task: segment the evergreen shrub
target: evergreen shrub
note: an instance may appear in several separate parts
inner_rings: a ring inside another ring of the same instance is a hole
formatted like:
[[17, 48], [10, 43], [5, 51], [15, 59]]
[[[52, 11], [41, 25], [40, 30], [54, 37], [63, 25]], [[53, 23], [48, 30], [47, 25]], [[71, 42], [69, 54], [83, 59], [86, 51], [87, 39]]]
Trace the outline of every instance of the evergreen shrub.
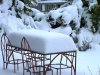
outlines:
[[95, 5], [91, 8], [90, 12], [91, 16], [92, 25], [91, 29], [93, 33], [94, 31], [94, 33], [98, 31], [100, 24], [100, 5]]

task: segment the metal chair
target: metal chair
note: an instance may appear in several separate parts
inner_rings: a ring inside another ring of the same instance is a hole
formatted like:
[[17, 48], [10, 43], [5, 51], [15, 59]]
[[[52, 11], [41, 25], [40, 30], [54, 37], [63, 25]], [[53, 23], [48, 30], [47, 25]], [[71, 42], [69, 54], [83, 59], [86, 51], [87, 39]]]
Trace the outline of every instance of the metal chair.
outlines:
[[[70, 69], [70, 75], [76, 75], [76, 60], [77, 52], [75, 51], [69, 51], [65, 52], [61, 52], [52, 54], [50, 55], [54, 57], [51, 57], [51, 61], [50, 62], [47, 66], [46, 71], [48, 68], [49, 67], [50, 67], [54, 70], [56, 70], [56, 75], [64, 75], [62, 74], [62, 70], [66, 69], [64, 70]], [[55, 62], [56, 61], [53, 61], [57, 59], [59, 59], [59, 61]], [[65, 60], [64, 62], [62, 61]]]
[[16, 48], [12, 47], [11, 43], [9, 39], [6, 34], [7, 33], [3, 33], [3, 35], [1, 37], [1, 49], [3, 61], [3, 69], [7, 69], [9, 63], [10, 64], [14, 65], [14, 72], [16, 72], [16, 65], [17, 67], [17, 71], [19, 68], [18, 64], [20, 64], [22, 63], [22, 59], [16, 59], [14, 55], [14, 51], [16, 51]]
[[[42, 60], [43, 62], [42, 58], [43, 59], [42, 55], [37, 55], [39, 54], [33, 51], [32, 50], [30, 47], [30, 46], [26, 38], [24, 37], [23, 37], [21, 42], [21, 46], [22, 52], [21, 51], [22, 55], [22, 61], [26, 59], [28, 61], [25, 63], [23, 63], [23, 75], [25, 75], [25, 70], [28, 72], [30, 72], [30, 75], [31, 75], [32, 72], [34, 75], [42, 75], [43, 71], [44, 73], [43, 67], [45, 66], [41, 64], [43, 63]], [[53, 70], [49, 69], [46, 71], [52, 71], [52, 75], [53, 75]], [[38, 65], [38, 63], [39, 63], [39, 64]], [[25, 67], [25, 65], [26, 65], [26, 66]]]

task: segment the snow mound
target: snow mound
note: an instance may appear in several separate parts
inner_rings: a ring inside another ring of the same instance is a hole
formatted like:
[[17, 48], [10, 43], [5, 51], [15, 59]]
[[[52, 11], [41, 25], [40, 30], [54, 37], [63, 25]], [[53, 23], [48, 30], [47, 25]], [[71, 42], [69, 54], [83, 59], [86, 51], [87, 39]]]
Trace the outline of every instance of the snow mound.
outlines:
[[3, 30], [4, 28], [4, 32], [9, 33], [13, 31], [17, 31], [22, 29], [26, 29], [26, 28], [21, 19], [17, 18], [14, 16], [4, 14], [0, 14], [0, 18], [2, 18], [0, 22], [0, 26]]
[[12, 44], [13, 45], [19, 47], [21, 46], [21, 41], [22, 37], [25, 37], [28, 41], [32, 50], [36, 52], [45, 53], [51, 53], [60, 52], [64, 52], [68, 51], [77, 50], [77, 49], [71, 37], [68, 36], [63, 34], [53, 32], [49, 32], [40, 30], [19, 30], [21, 31], [13, 32], [9, 33], [8, 36]]
[[79, 34], [77, 35], [78, 39], [78, 45], [80, 48], [84, 48], [82, 50], [84, 50], [85, 49], [86, 50], [85, 48], [89, 48], [90, 43], [92, 42], [94, 37], [92, 31], [91, 33], [88, 29], [82, 28]]

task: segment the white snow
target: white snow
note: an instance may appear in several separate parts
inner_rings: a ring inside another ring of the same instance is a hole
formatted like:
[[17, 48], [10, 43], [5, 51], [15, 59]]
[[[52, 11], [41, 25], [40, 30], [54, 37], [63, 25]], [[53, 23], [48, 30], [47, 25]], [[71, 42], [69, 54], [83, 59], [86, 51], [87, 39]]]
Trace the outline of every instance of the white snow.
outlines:
[[[100, 45], [96, 44], [92, 44], [92, 49], [87, 50], [89, 51], [83, 52], [79, 52], [78, 50], [77, 57], [77, 67], [76, 65], [77, 69], [77, 75], [91, 75], [92, 72], [92, 75], [99, 75], [100, 73], [100, 59], [99, 61], [100, 54], [100, 52], [99, 48], [100, 50]], [[20, 64], [19, 67], [20, 65], [19, 72], [18, 70], [15, 74], [13, 71], [13, 66], [11, 65], [9, 65], [7, 70], [3, 70], [3, 65], [2, 67], [3, 62], [2, 64], [2, 59], [1, 50], [0, 52], [0, 61], [1, 59], [0, 65], [1, 63], [0, 68], [0, 74], [5, 75], [22, 75], [23, 74], [22, 70], [22, 66]], [[69, 72], [63, 71], [63, 73], [61, 74], [65, 75]], [[29, 75], [29, 73], [26, 73], [26, 75]], [[53, 72], [56, 74], [56, 71]]]
[[79, 23], [78, 14], [77, 6], [75, 5], [71, 5], [62, 9], [62, 17], [65, 22], [65, 24], [69, 24], [72, 20], [76, 21], [74, 22], [77, 23], [77, 27], [78, 29], [80, 26], [80, 24], [78, 24]]
[[68, 25], [73, 19], [77, 25], [76, 27], [79, 28], [80, 27], [78, 13], [77, 6], [75, 5], [69, 5], [69, 6], [57, 9], [58, 10], [52, 10], [49, 12], [49, 16], [50, 14], [51, 16], [54, 20], [54, 23], [58, 17], [62, 16], [62, 18], [64, 21], [64, 23]]
[[91, 10], [91, 9], [94, 5], [98, 4], [97, 1], [98, 0], [89, 0], [89, 10]]
[[51, 26], [50, 25], [47, 21], [43, 19], [44, 20], [39, 21], [41, 22], [35, 21], [35, 23], [37, 27], [37, 29], [49, 31], [51, 30]]
[[16, 4], [15, 5], [18, 10], [23, 10], [24, 8], [24, 3], [18, 0], [16, 0]]
[[26, 28], [21, 19], [14, 17], [16, 16], [11, 16], [4, 13], [5, 14], [0, 14], [0, 18], [2, 18], [0, 22], [0, 27], [5, 30], [3, 31], [7, 33], [14, 31], [16, 31], [20, 29], [25, 29]]
[[3, 12], [7, 11], [9, 8], [9, 6], [10, 8], [12, 4], [12, 0], [3, 0], [3, 4], [0, 5], [0, 10]]
[[93, 34], [89, 31], [86, 29], [82, 28], [79, 35], [77, 35], [77, 36], [79, 40], [78, 44], [79, 46], [83, 46], [83, 43], [84, 41], [90, 43], [93, 41]]
[[77, 75], [99, 75], [100, 73], [100, 62], [99, 64], [100, 60], [99, 61], [100, 53], [100, 45], [94, 43], [93, 45], [92, 43], [92, 48], [90, 49], [86, 52], [78, 52], [77, 59]]
[[45, 15], [43, 13], [39, 12], [38, 11], [35, 15], [34, 19], [37, 20], [41, 19], [45, 19]]
[[[30, 15], [23, 14], [22, 16], [21, 14], [22, 19], [18, 18], [15, 17], [16, 13], [13, 7], [12, 10], [13, 11], [8, 10], [12, 3], [12, 0], [3, 0], [3, 4], [0, 4], [0, 28], [4, 29], [4, 33], [5, 31], [8, 35], [8, 33], [12, 33], [11, 36], [14, 35], [14, 37], [10, 37], [10, 40], [18, 39], [22, 38], [22, 34], [24, 37], [24, 35], [28, 37], [26, 38], [31, 38], [32, 40], [27, 40], [30, 41], [29, 43], [33, 42], [33, 32], [36, 37], [34, 39], [36, 39], [35, 41], [35, 45], [36, 43], [39, 44], [34, 47], [36, 47], [42, 44], [42, 46], [39, 46], [41, 49], [43, 45], [46, 50], [48, 49], [52, 51], [48, 51], [50, 52], [54, 52], [52, 50], [60, 48], [61, 50], [61, 51], [66, 49], [64, 48], [71, 49], [76, 47], [72, 46], [73, 40], [67, 35], [70, 35], [72, 32], [74, 36], [76, 36], [73, 32], [73, 31], [70, 26], [63, 27], [59, 27], [54, 29], [51, 28], [49, 23], [46, 20], [46, 15], [39, 11], [33, 8], [32, 11], [32, 13], [26, 12]], [[72, 4], [73, 5], [67, 6], [69, 7], [60, 8], [56, 10], [51, 10], [50, 13], [55, 20], [60, 16], [63, 16], [63, 18], [68, 25], [71, 20], [75, 20], [77, 24], [77, 27], [81, 26], [80, 25], [80, 21], [82, 13], [87, 16], [84, 17], [88, 20], [87, 21], [88, 29], [87, 29], [81, 28], [81, 33], [77, 36], [79, 39], [78, 45], [82, 46], [83, 44], [81, 43], [85, 40], [90, 43], [91, 48], [84, 52], [76, 51], [78, 52], [77, 55], [77, 75], [100, 75], [100, 58], [99, 60], [100, 54], [100, 33], [93, 34], [88, 30], [91, 26], [90, 19], [90, 15], [86, 15], [86, 12], [82, 12], [84, 11], [82, 7], [82, 1], [80, 0], [74, 0]], [[20, 65], [20, 70], [15, 73], [13, 73], [13, 66], [9, 65], [8, 69], [7, 70], [3, 70], [2, 67], [3, 62], [2, 61], [2, 55], [0, 50], [0, 74], [3, 75], [22, 75], [22, 68]], [[19, 3], [18, 7], [17, 5], [18, 10], [19, 8], [22, 10], [24, 6], [24, 4], [20, 2]], [[66, 75], [67, 73], [65, 70], [62, 74], [62, 75]], [[90, 7], [95, 4], [96, 3], [90, 3]], [[16, 44], [18, 40], [14, 40], [16, 41], [12, 41], [12, 43], [14, 42]], [[35, 16], [34, 18], [33, 18], [28, 15]], [[63, 34], [53, 33], [56, 32], [62, 33]], [[24, 23], [28, 24], [28, 26], [25, 26]], [[34, 28], [37, 29], [41, 29], [39, 30], [34, 30]], [[0, 37], [2, 35], [1, 31], [0, 33]], [[46, 30], [44, 31], [39, 31], [41, 30]], [[27, 36], [28, 33], [30, 37]], [[54, 43], [54, 45], [50, 44], [53, 43]], [[16, 57], [19, 57], [17, 54]], [[41, 40], [41, 43], [37, 43], [40, 42]], [[29, 75], [29, 72], [28, 74], [25, 75]], [[97, 1], [95, 0], [94, 0], [95, 2]], [[18, 1], [20, 0], [16, 0]], [[40, 37], [41, 35], [41, 39]], [[37, 21], [34, 21], [35, 20]], [[56, 34], [58, 35], [55, 35]], [[40, 38], [37, 38], [38, 37]], [[57, 43], [59, 44], [56, 44]], [[55, 48], [52, 48], [53, 47]]]
[[70, 35], [72, 32], [72, 30], [70, 26], [65, 26], [67, 27], [59, 27], [55, 29], [52, 29], [49, 31], [61, 33], [66, 35]]
[[81, 15], [82, 17], [83, 10], [82, 6], [83, 6], [82, 0], [74, 0], [72, 4], [77, 6], [78, 14], [79, 22], [81, 19]]
[[21, 47], [21, 41], [24, 36], [26, 39], [27, 39], [30, 46], [33, 51], [43, 53], [50, 53], [63, 52], [75, 50], [77, 50], [77, 49], [71, 37], [68, 36], [63, 34], [52, 32], [45, 31], [41, 30], [34, 30], [32, 29], [28, 30], [24, 29], [26, 30], [20, 30], [16, 32], [12, 32], [7, 35], [10, 40], [12, 45], [19, 47]]

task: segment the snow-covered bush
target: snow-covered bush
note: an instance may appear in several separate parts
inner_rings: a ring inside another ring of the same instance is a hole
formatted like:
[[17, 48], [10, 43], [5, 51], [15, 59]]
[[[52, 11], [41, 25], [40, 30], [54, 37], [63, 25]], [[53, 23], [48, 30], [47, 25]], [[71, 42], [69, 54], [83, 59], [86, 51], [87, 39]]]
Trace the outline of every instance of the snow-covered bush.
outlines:
[[82, 28], [80, 31], [80, 32], [77, 36], [78, 40], [78, 44], [77, 45], [80, 51], [85, 51], [91, 47], [90, 44], [93, 40], [93, 36], [92, 32], [91, 32], [87, 29], [86, 28]]
[[23, 1], [26, 5], [30, 6], [34, 6], [37, 5], [37, 0], [20, 0]]
[[51, 24], [51, 28], [56, 28], [61, 26], [62, 24], [63, 26], [62, 16], [61, 16], [56, 19], [52, 18], [51, 15], [49, 15], [47, 21]]
[[66, 26], [70, 25], [72, 28], [73, 29], [78, 29], [80, 26], [79, 17], [78, 13], [78, 9], [76, 5], [69, 5], [69, 6], [57, 9], [58, 10], [51, 10], [48, 14], [48, 20], [47, 21], [51, 24], [52, 28], [56, 28], [62, 26]]
[[41, 12], [37, 12], [34, 17], [35, 22], [36, 21], [40, 21], [44, 19], [46, 20], [46, 15]]
[[[92, 24], [92, 19], [89, 18], [94, 16], [90, 16], [95, 13], [91, 13], [91, 15], [88, 11], [88, 8], [86, 7], [83, 8], [82, 6], [83, 4], [81, 0], [73, 0], [72, 4], [70, 5], [69, 5], [62, 7], [61, 7], [57, 9], [49, 11], [51, 12], [46, 13], [46, 14], [34, 8], [30, 7], [26, 4], [23, 2], [26, 0], [3, 0], [4, 3], [0, 5], [0, 14], [6, 14], [6, 18], [8, 15], [8, 18], [11, 17], [18, 22], [19, 21], [22, 23], [17, 23], [16, 24], [15, 20], [13, 24], [17, 25], [18, 24], [18, 27], [20, 27], [20, 25], [23, 25], [23, 27], [36, 29], [44, 30], [52, 32], [56, 32], [65, 34], [71, 36], [79, 49], [79, 50], [84, 51], [90, 48], [90, 43], [92, 42], [93, 36], [92, 32], [90, 31], [92, 26], [96, 25], [96, 21], [95, 24]], [[0, 26], [4, 25], [11, 25], [11, 20], [7, 21], [9, 20], [3, 19], [8, 22], [6, 23], [8, 24], [2, 23], [0, 21]], [[93, 12], [94, 11], [92, 7], [91, 12]], [[3, 9], [6, 5], [7, 7], [4, 9]], [[100, 30], [98, 25], [98, 31]], [[100, 22], [98, 21], [97, 21], [99, 25]], [[1, 11], [3, 11], [5, 12], [1, 12]], [[100, 15], [99, 12], [98, 15]], [[96, 7], [95, 9], [97, 10]], [[93, 20], [94, 21], [97, 19]], [[17, 27], [16, 25], [15, 27]], [[9, 21], [9, 24], [8, 23]]]
[[16, 10], [20, 11], [24, 9], [24, 3], [22, 1], [16, 0], [15, 4]]
[[[51, 25], [52, 28], [56, 28], [62, 25], [61, 24], [60, 22], [62, 21], [61, 18], [61, 14], [59, 10], [51, 10], [47, 15], [47, 20]], [[59, 22], [58, 23], [58, 21], [59, 21]], [[59, 23], [60, 23], [60, 24], [59, 25]]]
[[73, 40], [77, 45], [78, 41], [77, 34], [80, 34], [75, 32], [77, 31], [73, 30], [70, 35], [73, 39]]
[[24, 13], [30, 16], [34, 17], [35, 15], [35, 13], [31, 10], [33, 9], [27, 6], [25, 6], [24, 9]]

